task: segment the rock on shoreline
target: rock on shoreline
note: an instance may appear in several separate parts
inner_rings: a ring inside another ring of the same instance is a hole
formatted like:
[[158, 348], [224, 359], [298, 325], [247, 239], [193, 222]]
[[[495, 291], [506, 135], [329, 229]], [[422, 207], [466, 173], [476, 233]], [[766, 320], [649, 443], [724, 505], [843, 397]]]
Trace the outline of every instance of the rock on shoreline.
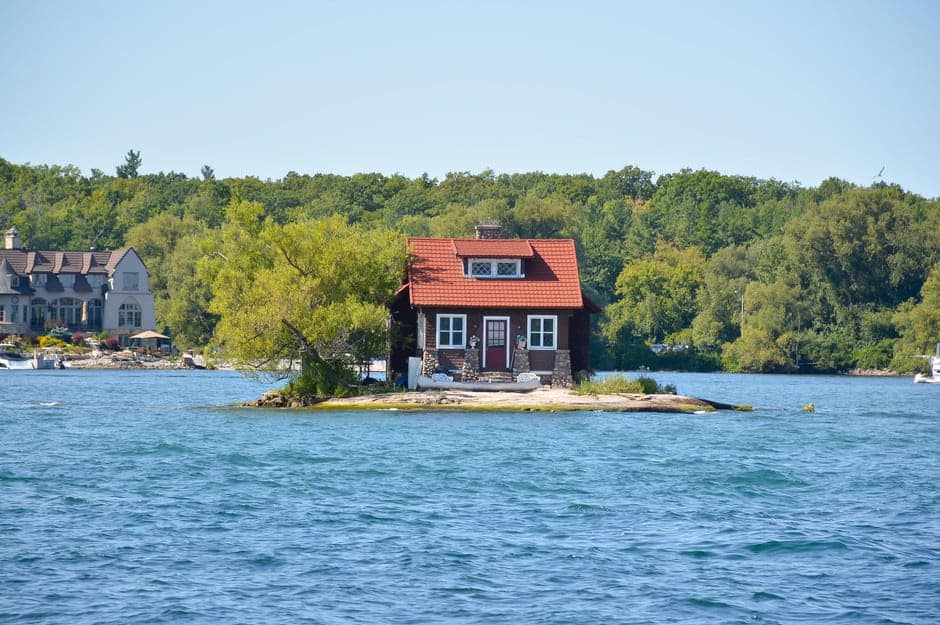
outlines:
[[152, 369], [169, 370], [180, 369], [187, 370], [193, 368], [182, 364], [182, 360], [168, 360], [152, 357], [122, 357], [110, 355], [105, 355], [98, 357], [76, 358], [67, 360], [67, 367], [77, 369]]

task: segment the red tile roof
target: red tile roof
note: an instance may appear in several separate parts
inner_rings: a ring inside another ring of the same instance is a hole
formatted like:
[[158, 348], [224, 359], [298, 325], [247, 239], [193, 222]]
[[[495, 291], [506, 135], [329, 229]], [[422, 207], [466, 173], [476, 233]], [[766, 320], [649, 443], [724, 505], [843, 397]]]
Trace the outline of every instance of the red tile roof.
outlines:
[[457, 256], [463, 258], [469, 257], [484, 258], [529, 258], [535, 255], [529, 240], [521, 239], [454, 239], [453, 244]]
[[[516, 308], [580, 308], [584, 306], [574, 243], [571, 239], [518, 239], [484, 240], [413, 238], [408, 240], [413, 257], [408, 273], [410, 301], [413, 306], [493, 307]], [[457, 252], [471, 250], [473, 256], [519, 258], [525, 244], [533, 254], [523, 260], [524, 278], [470, 278], [464, 276], [462, 261]]]

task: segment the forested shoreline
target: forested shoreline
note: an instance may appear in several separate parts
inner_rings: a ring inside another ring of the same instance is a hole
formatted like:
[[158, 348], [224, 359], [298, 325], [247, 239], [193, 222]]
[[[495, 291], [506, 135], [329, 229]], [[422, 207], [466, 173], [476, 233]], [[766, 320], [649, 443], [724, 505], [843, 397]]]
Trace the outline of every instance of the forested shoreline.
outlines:
[[[606, 308], [595, 324], [591, 355], [597, 369], [646, 367], [766, 372], [835, 372], [861, 368], [913, 372], [927, 365], [922, 358], [940, 338], [940, 199], [927, 199], [880, 181], [864, 188], [832, 177], [815, 187], [700, 170], [661, 174], [629, 166], [598, 177], [586, 174], [457, 172], [440, 179], [369, 173], [350, 175], [288, 173], [281, 179], [217, 178], [207, 165], [198, 179], [178, 173], [140, 174], [141, 154], [131, 151], [111, 176], [95, 169], [87, 176], [74, 166], [14, 164], [0, 158], [0, 228], [16, 227], [26, 247], [36, 249], [111, 249], [132, 245], [149, 266], [160, 328], [169, 330], [181, 346], [203, 346], [218, 340], [219, 320], [247, 294], [228, 283], [250, 272], [260, 250], [252, 241], [279, 247], [290, 268], [301, 269], [282, 239], [302, 247], [304, 227], [323, 228], [322, 241], [341, 229], [354, 240], [369, 235], [372, 246], [400, 246], [405, 236], [470, 237], [475, 223], [500, 222], [507, 237], [571, 237], [576, 243], [582, 279], [591, 297]], [[343, 257], [345, 276], [357, 273], [357, 261], [367, 273], [399, 267], [402, 255], [367, 262], [368, 247], [334, 254], [329, 263]], [[353, 311], [365, 314], [399, 278], [393, 275], [358, 288], [376, 291]], [[289, 293], [272, 264], [264, 282], [253, 282], [254, 287]], [[654, 343], [681, 347], [658, 355], [649, 350]]]

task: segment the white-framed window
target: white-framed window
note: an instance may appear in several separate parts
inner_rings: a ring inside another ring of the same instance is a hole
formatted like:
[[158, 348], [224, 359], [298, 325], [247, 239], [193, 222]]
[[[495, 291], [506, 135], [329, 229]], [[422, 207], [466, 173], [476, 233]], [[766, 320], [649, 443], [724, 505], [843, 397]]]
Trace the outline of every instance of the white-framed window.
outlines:
[[30, 281], [32, 286], [37, 287], [44, 287], [46, 283], [46, 273], [34, 273], [30, 275]]
[[119, 327], [140, 327], [141, 323], [141, 307], [135, 300], [131, 299], [121, 304], [118, 311], [118, 323]]
[[139, 276], [138, 272], [123, 272], [122, 278], [123, 290], [126, 291], [137, 291], [139, 286]]
[[529, 349], [544, 350], [553, 350], [557, 348], [557, 316], [551, 315], [532, 315], [528, 317], [528, 345]]
[[469, 259], [467, 266], [468, 277], [483, 278], [519, 278], [524, 277], [522, 273], [522, 264], [520, 259]]
[[[6, 321], [5, 313], [5, 309], [4, 305], [0, 305], [0, 322], [2, 322]], [[15, 311], [15, 306], [14, 309]]]
[[71, 288], [74, 286], [75, 278], [75, 274], [60, 274], [59, 277], [61, 283], [64, 288]]
[[454, 348], [463, 349], [466, 341], [466, 315], [454, 315], [440, 314], [436, 316], [437, 338], [437, 348]]

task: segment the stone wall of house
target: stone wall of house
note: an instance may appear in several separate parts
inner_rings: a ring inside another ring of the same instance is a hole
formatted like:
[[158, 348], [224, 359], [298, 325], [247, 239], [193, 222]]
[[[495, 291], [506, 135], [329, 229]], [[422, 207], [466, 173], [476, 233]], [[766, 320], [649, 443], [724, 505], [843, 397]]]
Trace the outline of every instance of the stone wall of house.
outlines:
[[461, 372], [461, 381], [474, 381], [479, 379], [480, 371], [480, 352], [479, 348], [467, 348], [465, 352], [465, 356]]
[[552, 378], [552, 387], [559, 388], [569, 388], [572, 382], [571, 359], [570, 350], [557, 350], [555, 354], [555, 363]]
[[421, 375], [429, 377], [434, 374], [439, 364], [438, 355], [438, 349], [424, 349], [421, 368]]
[[528, 350], [517, 346], [514, 350], [512, 358], [512, 373], [517, 374], [530, 371], [529, 356]]

